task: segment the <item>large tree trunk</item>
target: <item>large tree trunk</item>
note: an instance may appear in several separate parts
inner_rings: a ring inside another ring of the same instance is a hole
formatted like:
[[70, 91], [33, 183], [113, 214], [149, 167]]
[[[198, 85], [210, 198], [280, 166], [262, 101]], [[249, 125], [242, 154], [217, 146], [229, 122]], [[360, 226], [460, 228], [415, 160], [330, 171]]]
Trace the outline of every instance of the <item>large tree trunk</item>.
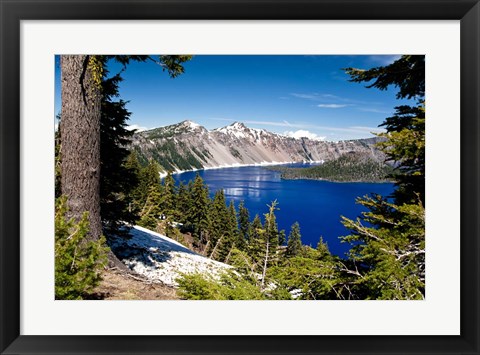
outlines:
[[88, 66], [90, 56], [82, 55], [62, 55], [61, 60], [62, 100], [61, 123], [60, 127], [61, 131], [62, 151], [61, 182], [62, 194], [67, 196], [70, 210], [70, 215], [78, 220], [85, 211], [89, 211], [90, 231], [90, 237], [97, 240], [102, 233], [100, 210], [100, 115], [101, 93], [98, 85], [94, 82], [91, 70]]

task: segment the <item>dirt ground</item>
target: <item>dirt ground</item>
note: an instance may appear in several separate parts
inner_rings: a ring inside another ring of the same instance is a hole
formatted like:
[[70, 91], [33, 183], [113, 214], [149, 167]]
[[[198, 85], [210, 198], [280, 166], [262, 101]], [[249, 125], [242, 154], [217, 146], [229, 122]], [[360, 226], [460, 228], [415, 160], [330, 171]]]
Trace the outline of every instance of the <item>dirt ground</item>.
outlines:
[[92, 296], [93, 299], [110, 300], [175, 300], [180, 298], [176, 294], [176, 289], [157, 283], [153, 283], [138, 276], [130, 273], [113, 268], [106, 270], [102, 273], [102, 280], [98, 286], [96, 287]]

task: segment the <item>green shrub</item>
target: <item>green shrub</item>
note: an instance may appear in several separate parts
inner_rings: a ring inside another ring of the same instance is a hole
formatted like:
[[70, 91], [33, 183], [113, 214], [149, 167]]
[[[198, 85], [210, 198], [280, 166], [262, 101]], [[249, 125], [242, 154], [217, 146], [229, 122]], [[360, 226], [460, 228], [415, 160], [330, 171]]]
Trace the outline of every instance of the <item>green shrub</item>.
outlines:
[[89, 231], [88, 212], [84, 213], [80, 221], [77, 224], [72, 218], [67, 220], [65, 216], [68, 210], [65, 196], [61, 197], [56, 200], [55, 223], [55, 299], [68, 300], [85, 298], [100, 281], [100, 272], [107, 260], [107, 249], [103, 235], [98, 241], [88, 240], [87, 236]]
[[184, 275], [176, 281], [179, 283], [179, 296], [186, 299], [193, 300], [257, 300], [266, 299], [266, 296], [261, 292], [260, 288], [232, 272], [227, 272], [222, 275], [219, 280], [215, 280], [205, 275], [199, 274]]

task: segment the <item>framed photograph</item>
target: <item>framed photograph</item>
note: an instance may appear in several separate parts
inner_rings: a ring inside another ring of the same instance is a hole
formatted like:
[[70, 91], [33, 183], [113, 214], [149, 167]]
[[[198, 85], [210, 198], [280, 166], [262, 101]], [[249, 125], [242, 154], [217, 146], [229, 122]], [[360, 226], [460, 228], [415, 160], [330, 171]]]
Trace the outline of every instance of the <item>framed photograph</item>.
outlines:
[[277, 353], [322, 354], [403, 353], [480, 354], [479, 329], [478, 154], [480, 6], [476, 0], [393, 1], [154, 1], [0, 1], [2, 30], [1, 41], [1, 250], [0, 349], [2, 354], [70, 353], [83, 354]]

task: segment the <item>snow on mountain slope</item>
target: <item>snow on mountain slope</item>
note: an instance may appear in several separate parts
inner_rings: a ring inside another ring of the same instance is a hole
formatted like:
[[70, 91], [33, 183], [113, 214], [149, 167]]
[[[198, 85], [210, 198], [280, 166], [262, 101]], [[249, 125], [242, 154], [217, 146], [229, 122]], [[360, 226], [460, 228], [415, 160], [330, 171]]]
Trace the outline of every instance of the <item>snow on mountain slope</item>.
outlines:
[[113, 251], [130, 269], [154, 282], [160, 282], [169, 286], [178, 286], [176, 279], [183, 273], [188, 274], [197, 273], [208, 274], [214, 277], [218, 277], [222, 272], [232, 268], [229, 265], [207, 258], [192, 251], [176, 241], [163, 235], [139, 226], [134, 226], [130, 231], [131, 238], [128, 239], [119, 237], [113, 240], [110, 245]]
[[211, 132], [218, 132], [226, 135], [231, 137], [248, 139], [255, 142], [259, 141], [262, 137], [267, 137], [268, 135], [272, 135], [279, 136], [279, 135], [259, 129], [250, 128], [246, 127], [243, 123], [239, 122], [235, 122], [228, 126], [223, 127], [215, 129]]
[[334, 142], [321, 141], [305, 138], [293, 138], [259, 129], [250, 128], [239, 122], [209, 131], [205, 128], [191, 121], [184, 121], [177, 124], [136, 133], [133, 138], [131, 148], [137, 152], [141, 160], [145, 163], [150, 159], [154, 159], [162, 166], [165, 171], [182, 171], [217, 167], [222, 166], [236, 166], [276, 162], [328, 161], [350, 152], [359, 152], [369, 155], [376, 160], [383, 161], [384, 157], [373, 145], [379, 138]]

